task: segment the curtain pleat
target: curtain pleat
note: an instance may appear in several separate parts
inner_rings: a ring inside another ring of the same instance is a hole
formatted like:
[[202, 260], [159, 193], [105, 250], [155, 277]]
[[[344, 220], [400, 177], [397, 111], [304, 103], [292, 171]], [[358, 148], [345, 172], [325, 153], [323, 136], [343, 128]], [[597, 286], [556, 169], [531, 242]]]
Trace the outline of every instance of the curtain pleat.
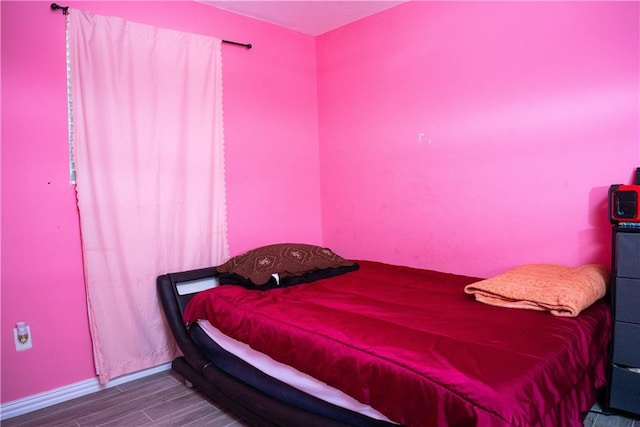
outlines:
[[215, 265], [228, 258], [224, 172], [221, 41], [215, 38], [154, 27], [71, 9], [68, 17], [70, 80], [76, 184], [80, 220], [89, 316], [97, 373], [102, 384], [114, 377], [168, 362], [176, 356], [178, 351], [166, 325], [156, 293], [155, 280], [159, 274]]

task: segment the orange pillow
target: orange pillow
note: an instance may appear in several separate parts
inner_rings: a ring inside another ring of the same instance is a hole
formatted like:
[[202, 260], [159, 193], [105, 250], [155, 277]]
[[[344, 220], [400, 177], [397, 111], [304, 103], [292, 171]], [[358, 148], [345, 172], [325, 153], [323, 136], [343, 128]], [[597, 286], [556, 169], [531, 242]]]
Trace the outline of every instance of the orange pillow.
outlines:
[[584, 309], [606, 294], [610, 276], [609, 269], [601, 265], [590, 264], [576, 267], [548, 264], [530, 264], [517, 267], [499, 275], [466, 286], [464, 290], [468, 294], [474, 295], [477, 301], [496, 306], [550, 311], [553, 315], [575, 317]]

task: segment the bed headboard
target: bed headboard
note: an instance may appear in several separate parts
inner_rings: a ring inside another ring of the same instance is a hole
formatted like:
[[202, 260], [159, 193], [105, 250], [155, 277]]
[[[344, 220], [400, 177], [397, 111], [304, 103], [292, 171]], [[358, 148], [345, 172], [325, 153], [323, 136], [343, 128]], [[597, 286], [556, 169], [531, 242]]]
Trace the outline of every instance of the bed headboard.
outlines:
[[165, 274], [157, 277], [156, 283], [160, 301], [169, 326], [177, 343], [184, 355], [192, 366], [200, 368], [200, 373], [210, 362], [204, 358], [191, 339], [182, 319], [184, 309], [192, 297], [198, 292], [218, 285], [217, 277], [218, 273], [214, 266], [201, 269], [182, 272]]
[[183, 272], [166, 274], [158, 277], [158, 286], [165, 286], [171, 288], [179, 306], [181, 314], [189, 301], [198, 292], [218, 286], [218, 274], [215, 266], [207, 268]]

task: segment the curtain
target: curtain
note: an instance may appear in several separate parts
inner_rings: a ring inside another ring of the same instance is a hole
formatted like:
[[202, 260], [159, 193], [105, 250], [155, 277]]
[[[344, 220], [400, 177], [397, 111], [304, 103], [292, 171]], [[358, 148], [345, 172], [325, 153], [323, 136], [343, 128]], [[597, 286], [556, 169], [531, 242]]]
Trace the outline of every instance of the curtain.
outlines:
[[101, 384], [117, 376], [168, 362], [176, 356], [178, 351], [165, 322], [156, 293], [155, 280], [159, 274], [216, 265], [228, 258], [224, 172], [221, 41], [215, 38], [154, 27], [70, 9], [67, 22], [71, 129], [76, 171], [76, 187], [80, 221], [89, 317], [96, 368]]

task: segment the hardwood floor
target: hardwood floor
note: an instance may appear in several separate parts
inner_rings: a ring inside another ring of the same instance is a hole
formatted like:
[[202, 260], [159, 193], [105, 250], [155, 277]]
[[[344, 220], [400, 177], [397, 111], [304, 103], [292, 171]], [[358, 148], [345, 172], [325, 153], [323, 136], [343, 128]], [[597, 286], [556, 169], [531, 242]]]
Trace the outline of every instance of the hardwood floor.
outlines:
[[[246, 427], [247, 425], [232, 414], [218, 407], [194, 388], [187, 388], [182, 378], [172, 371], [166, 371], [123, 384], [86, 396], [0, 422], [3, 427], [27, 426], [32, 427], [127, 427], [147, 426], [154, 427], [164, 426], [197, 427]], [[640, 420], [614, 415], [606, 415], [598, 412], [598, 407], [591, 411], [584, 420], [584, 427], [640, 427]]]
[[26, 426], [41, 427], [130, 427], [143, 426], [158, 427], [162, 426], [217, 427], [242, 427], [246, 425], [231, 414], [217, 407], [195, 388], [186, 387], [182, 378], [172, 371], [166, 371], [123, 384], [86, 396], [23, 415], [2, 421], [2, 427]]
[[584, 419], [584, 427], [640, 427], [640, 417], [636, 418], [625, 417], [620, 415], [615, 415], [602, 413], [600, 406], [596, 404]]

